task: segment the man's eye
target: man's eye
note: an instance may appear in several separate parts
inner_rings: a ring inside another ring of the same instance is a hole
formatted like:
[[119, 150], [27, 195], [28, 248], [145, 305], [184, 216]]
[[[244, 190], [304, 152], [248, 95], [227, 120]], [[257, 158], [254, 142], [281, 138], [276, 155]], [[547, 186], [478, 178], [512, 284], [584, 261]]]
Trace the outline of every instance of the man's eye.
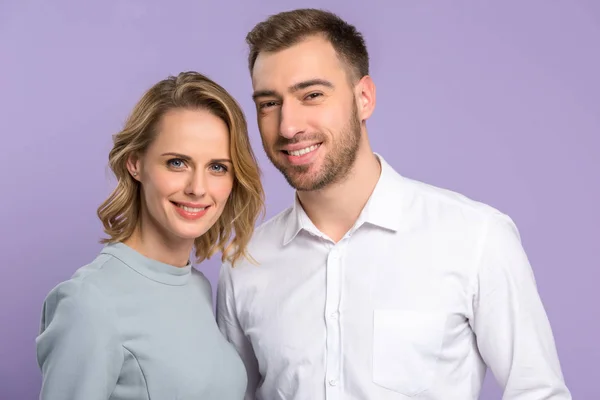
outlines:
[[264, 102], [260, 104], [260, 108], [263, 109], [277, 105], [278, 104], [274, 101], [267, 101], [269, 102]]

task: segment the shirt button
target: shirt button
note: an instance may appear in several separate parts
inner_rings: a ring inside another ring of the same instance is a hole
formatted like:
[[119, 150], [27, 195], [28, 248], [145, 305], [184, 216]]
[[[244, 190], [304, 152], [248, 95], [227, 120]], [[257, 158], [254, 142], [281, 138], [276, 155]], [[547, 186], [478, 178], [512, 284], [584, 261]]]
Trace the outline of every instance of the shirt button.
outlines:
[[333, 319], [337, 319], [338, 314], [337, 312], [333, 312], [330, 314], [330, 318]]
[[331, 386], [335, 386], [337, 385], [337, 381], [335, 379], [331, 379], [329, 382], [330, 387]]

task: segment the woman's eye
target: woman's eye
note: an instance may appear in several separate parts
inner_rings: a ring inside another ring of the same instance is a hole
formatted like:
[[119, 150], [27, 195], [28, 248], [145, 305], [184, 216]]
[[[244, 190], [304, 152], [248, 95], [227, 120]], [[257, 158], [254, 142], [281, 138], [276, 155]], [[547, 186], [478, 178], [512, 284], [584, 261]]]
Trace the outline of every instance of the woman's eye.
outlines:
[[185, 162], [183, 160], [179, 159], [172, 159], [167, 162], [169, 166], [179, 169], [185, 166]]
[[225, 165], [217, 164], [213, 164], [211, 167], [214, 172], [221, 173], [227, 172], [227, 167], [223, 166]]

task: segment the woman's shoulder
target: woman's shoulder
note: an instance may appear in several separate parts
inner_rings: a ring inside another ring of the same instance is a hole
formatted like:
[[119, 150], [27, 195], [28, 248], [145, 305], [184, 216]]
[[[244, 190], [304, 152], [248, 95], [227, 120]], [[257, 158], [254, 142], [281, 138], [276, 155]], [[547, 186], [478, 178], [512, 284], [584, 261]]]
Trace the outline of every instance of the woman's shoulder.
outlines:
[[191, 275], [191, 281], [193, 289], [200, 291], [203, 295], [205, 300], [212, 304], [212, 285], [210, 281], [203, 272], [193, 267]]
[[[72, 277], [58, 284], [50, 290], [43, 303], [40, 326], [36, 342], [38, 364], [46, 374], [52, 374], [54, 381], [64, 378], [70, 385], [73, 379], [68, 373], [95, 373], [91, 369], [85, 372], [75, 372], [78, 364], [95, 365], [109, 358], [116, 371], [123, 359], [120, 346], [121, 340], [118, 327], [118, 318], [114, 308], [114, 299], [105, 293], [102, 286], [96, 278], [100, 270], [96, 259], [91, 263], [78, 269]], [[100, 369], [104, 371], [108, 368], [103, 364]], [[51, 368], [52, 364], [61, 366]], [[60, 372], [66, 368], [66, 372]]]
[[110, 301], [110, 297], [105, 293], [108, 280], [106, 276], [111, 275], [111, 265], [113, 262], [113, 258], [105, 254], [99, 254], [92, 262], [78, 268], [70, 278], [59, 283], [49, 291], [44, 301], [44, 308], [46, 312], [53, 310], [61, 304], [69, 303], [70, 307], [76, 312], [94, 313], [96, 310], [105, 309]]
[[210, 281], [203, 272], [196, 268], [197, 267], [192, 267], [191, 272], [191, 279], [194, 285], [199, 287], [200, 288], [209, 292], [213, 291], [212, 290], [211, 282]]

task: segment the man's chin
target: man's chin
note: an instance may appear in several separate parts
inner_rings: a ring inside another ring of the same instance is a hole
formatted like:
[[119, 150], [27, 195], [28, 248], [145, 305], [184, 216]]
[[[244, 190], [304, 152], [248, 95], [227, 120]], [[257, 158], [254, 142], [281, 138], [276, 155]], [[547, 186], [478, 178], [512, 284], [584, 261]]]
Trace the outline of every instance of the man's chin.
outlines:
[[318, 177], [313, 174], [307, 173], [300, 174], [296, 173], [285, 173], [284, 176], [290, 186], [296, 190], [301, 191], [312, 191], [317, 185], [318, 181]]
[[290, 165], [286, 163], [282, 163], [274, 164], [276, 167], [284, 177], [290, 186], [296, 190], [301, 191], [312, 191], [319, 181], [321, 176], [319, 169], [318, 162], [310, 162], [312, 163], [301, 165]]

